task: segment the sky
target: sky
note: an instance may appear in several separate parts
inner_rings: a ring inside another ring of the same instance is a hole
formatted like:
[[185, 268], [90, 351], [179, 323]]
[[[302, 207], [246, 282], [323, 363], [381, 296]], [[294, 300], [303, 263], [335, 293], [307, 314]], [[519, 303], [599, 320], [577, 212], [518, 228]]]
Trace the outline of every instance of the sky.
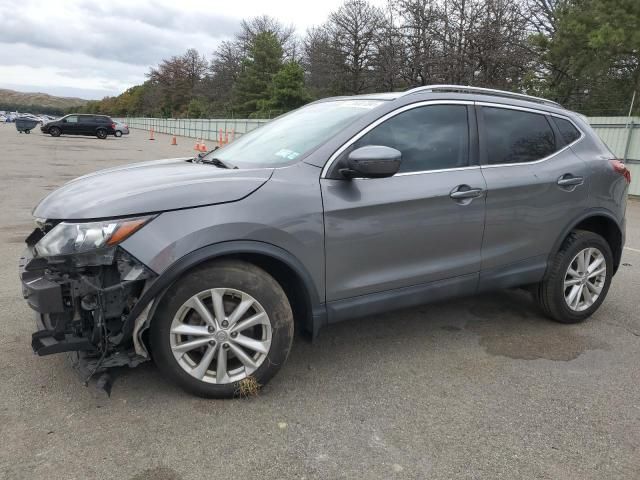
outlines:
[[[308, 27], [323, 23], [330, 12], [338, 8], [344, 0], [199, 0], [109, 0], [98, 2], [94, 0], [0, 0], [0, 87], [29, 92], [42, 92], [54, 95], [98, 99], [108, 95], [116, 95], [134, 85], [142, 83], [150, 67], [155, 66], [163, 59], [184, 53], [188, 48], [195, 48], [209, 58], [219, 43], [232, 37], [238, 31], [241, 19], [266, 14], [278, 19], [286, 25], [295, 25], [298, 34], [303, 34]], [[374, 0], [370, 3], [381, 5], [385, 0]]]

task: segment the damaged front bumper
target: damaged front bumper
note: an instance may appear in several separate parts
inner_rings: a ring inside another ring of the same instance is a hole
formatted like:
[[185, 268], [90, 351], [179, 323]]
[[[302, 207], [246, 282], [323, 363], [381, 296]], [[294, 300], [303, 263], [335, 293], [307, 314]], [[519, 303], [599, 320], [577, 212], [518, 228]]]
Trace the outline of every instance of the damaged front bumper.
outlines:
[[[36, 330], [32, 335], [31, 345], [35, 353], [42, 356], [62, 352], [79, 352], [73, 356], [80, 368], [92, 374], [110, 367], [127, 365], [133, 367], [149, 358], [143, 344], [132, 337], [132, 310], [146, 289], [154, 282], [156, 275], [120, 247], [112, 247], [106, 258], [112, 258], [111, 262], [93, 266], [69, 257], [44, 258], [36, 255], [34, 247], [40, 236], [37, 229], [27, 240], [27, 247], [18, 265], [24, 299], [35, 312]], [[140, 334], [144, 323], [135, 322], [136, 334]], [[148, 314], [148, 308], [143, 311]]]

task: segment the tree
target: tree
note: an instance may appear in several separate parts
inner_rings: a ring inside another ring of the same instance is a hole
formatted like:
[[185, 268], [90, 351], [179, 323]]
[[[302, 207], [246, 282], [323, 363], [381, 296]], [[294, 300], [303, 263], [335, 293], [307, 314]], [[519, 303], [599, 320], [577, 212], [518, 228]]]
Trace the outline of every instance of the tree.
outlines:
[[292, 25], [286, 26], [281, 23], [277, 20], [267, 15], [262, 15], [246, 20], [241, 20], [241, 32], [236, 36], [235, 43], [245, 56], [254, 42], [256, 37], [261, 34], [270, 33], [276, 37], [282, 48], [284, 56], [289, 59], [295, 60], [297, 45], [297, 41], [295, 37], [295, 29]]
[[204, 80], [203, 90], [204, 94], [214, 111], [221, 111], [226, 110], [232, 99], [232, 89], [241, 72], [243, 56], [241, 51], [236, 42], [228, 41], [223, 41], [215, 52], [210, 67], [209, 74]]
[[373, 85], [371, 73], [376, 53], [376, 42], [382, 23], [382, 13], [377, 7], [373, 7], [364, 0], [347, 0], [337, 11], [330, 14], [326, 27], [330, 37], [335, 65], [341, 72], [339, 79], [341, 91], [352, 94], [358, 94], [371, 90]]
[[259, 115], [271, 117], [274, 114], [280, 114], [299, 107], [310, 101], [311, 97], [304, 84], [304, 69], [296, 62], [290, 61], [285, 63], [282, 67], [273, 77], [269, 90], [269, 100], [262, 100], [259, 104]]
[[307, 85], [312, 95], [316, 98], [320, 98], [341, 93], [339, 86], [339, 77], [342, 72], [341, 62], [337, 62], [330, 35], [326, 28], [322, 27], [314, 27], [309, 29], [302, 43], [303, 58], [302, 63], [306, 73]]
[[188, 104], [197, 92], [197, 88], [207, 71], [208, 65], [205, 59], [194, 49], [190, 49], [181, 56], [174, 56], [164, 61], [156, 68], [152, 68], [148, 76], [152, 84], [156, 86], [160, 95], [160, 109], [166, 114], [177, 116], [186, 110]]
[[554, 66], [555, 70], [540, 80], [548, 94], [574, 109], [593, 114], [625, 114], [633, 91], [640, 89], [640, 3], [635, 0], [571, 0], [565, 3], [562, 8], [556, 11], [556, 21], [553, 35], [540, 40], [542, 57], [547, 64]]
[[248, 56], [242, 61], [242, 70], [233, 88], [233, 110], [242, 114], [252, 113], [258, 110], [260, 102], [269, 100], [269, 87], [274, 76], [280, 69], [282, 65], [283, 49], [278, 37], [273, 32], [263, 32], [254, 37], [248, 49]]

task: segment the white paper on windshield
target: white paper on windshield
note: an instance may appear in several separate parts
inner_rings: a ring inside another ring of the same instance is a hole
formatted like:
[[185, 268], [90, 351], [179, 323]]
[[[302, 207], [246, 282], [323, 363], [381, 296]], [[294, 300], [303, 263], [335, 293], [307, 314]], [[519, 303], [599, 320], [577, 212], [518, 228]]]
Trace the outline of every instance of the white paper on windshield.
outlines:
[[293, 160], [294, 159], [300, 155], [300, 153], [292, 150], [286, 149], [281, 149], [275, 153], [275, 155], [289, 160]]
[[384, 102], [377, 100], [346, 100], [344, 101], [338, 101], [338, 107], [345, 108], [345, 107], [350, 108], [358, 108], [371, 109], [378, 106]]

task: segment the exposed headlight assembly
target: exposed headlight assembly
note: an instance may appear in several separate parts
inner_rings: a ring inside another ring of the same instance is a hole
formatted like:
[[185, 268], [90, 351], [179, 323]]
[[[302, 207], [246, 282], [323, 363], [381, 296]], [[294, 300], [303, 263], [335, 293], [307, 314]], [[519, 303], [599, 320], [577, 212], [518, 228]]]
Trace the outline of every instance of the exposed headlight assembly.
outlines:
[[38, 256], [43, 257], [58, 257], [73, 256], [74, 263], [79, 266], [84, 265], [103, 265], [112, 263], [116, 246], [141, 228], [153, 218], [153, 216], [140, 217], [92, 222], [80, 222], [76, 223], [64, 222], [59, 223], [36, 244], [35, 249]]

